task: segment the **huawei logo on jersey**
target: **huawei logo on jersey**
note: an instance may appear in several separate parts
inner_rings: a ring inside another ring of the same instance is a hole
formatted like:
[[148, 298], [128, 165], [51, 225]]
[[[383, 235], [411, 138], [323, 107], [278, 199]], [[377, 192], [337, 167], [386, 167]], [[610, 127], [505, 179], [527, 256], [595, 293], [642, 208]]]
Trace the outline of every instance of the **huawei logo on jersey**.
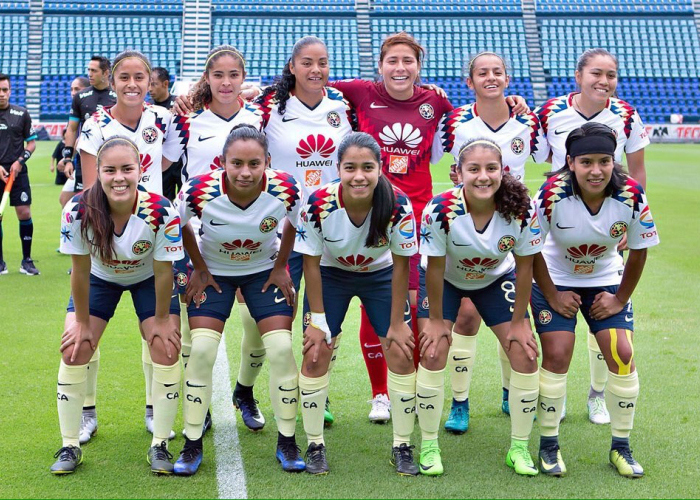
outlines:
[[600, 256], [607, 250], [607, 246], [600, 246], [596, 244], [589, 245], [585, 244], [578, 247], [571, 247], [567, 249], [568, 254], [575, 259], [584, 259], [587, 257], [592, 258], [596, 258]]
[[363, 272], [368, 270], [368, 265], [375, 260], [371, 257], [366, 257], [360, 254], [358, 255], [352, 255], [345, 257], [337, 257], [336, 260], [344, 266], [348, 267], [353, 268], [354, 271]]
[[223, 243], [222, 245], [225, 249], [230, 251], [234, 251], [242, 249], [249, 250], [255, 250], [259, 248], [262, 242], [256, 242], [250, 239], [241, 240], [237, 239], [229, 243]]
[[141, 174], [145, 174], [153, 164], [153, 161], [150, 155], [150, 154], [140, 155]]
[[317, 152], [322, 158], [327, 158], [331, 156], [335, 150], [335, 146], [333, 141], [331, 138], [327, 138], [321, 134], [313, 135], [313, 134], [304, 139], [301, 140], [296, 150], [302, 159], [307, 159]]
[[397, 144], [402, 143], [407, 147], [413, 149], [421, 143], [422, 137], [419, 129], [415, 128], [409, 123], [403, 124], [399, 123], [395, 123], [390, 127], [386, 125], [379, 134], [379, 137], [385, 145], [390, 146]]
[[476, 257], [471, 259], [463, 259], [459, 261], [464, 267], [474, 269], [478, 268], [483, 269], [493, 269], [499, 264], [500, 260], [485, 258]]
[[223, 168], [219, 156], [216, 156], [210, 165], [210, 169], [213, 171]]

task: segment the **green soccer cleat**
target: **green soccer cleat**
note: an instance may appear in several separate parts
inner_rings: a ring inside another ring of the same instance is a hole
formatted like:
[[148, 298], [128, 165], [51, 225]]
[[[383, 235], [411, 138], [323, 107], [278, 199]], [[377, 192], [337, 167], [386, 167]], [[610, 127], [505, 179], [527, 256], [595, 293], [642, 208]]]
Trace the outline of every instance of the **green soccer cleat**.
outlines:
[[534, 476], [538, 474], [538, 471], [534, 464], [528, 449], [528, 443], [525, 441], [512, 440], [511, 448], [508, 452], [506, 459], [506, 465], [509, 467], [514, 469], [517, 474], [527, 476]]
[[422, 442], [419, 464], [420, 473], [424, 475], [434, 476], [443, 475], [444, 470], [438, 445], [437, 440], [432, 440]]
[[540, 448], [539, 453], [539, 465], [540, 471], [544, 474], [557, 477], [560, 477], [566, 474], [567, 470], [558, 445], [554, 445], [546, 448]]
[[60, 475], [73, 473], [78, 466], [82, 464], [83, 460], [82, 450], [78, 447], [74, 446], [67, 446], [58, 450], [58, 451], [53, 457], [58, 459], [52, 466], [50, 470], [53, 475]]
[[631, 448], [618, 448], [610, 451], [609, 459], [611, 466], [615, 468], [620, 475], [629, 478], [639, 478], [643, 477], [644, 473], [642, 466], [633, 458]]
[[324, 418], [324, 425], [325, 427], [329, 427], [333, 424], [335, 420], [334, 416], [330, 410], [330, 402], [328, 398], [327, 397], [325, 405]]
[[164, 441], [159, 445], [154, 445], [150, 447], [147, 456], [147, 460], [151, 467], [151, 471], [153, 474], [164, 475], [168, 475], [173, 473], [173, 463], [171, 462], [173, 455], [168, 451], [166, 442]]

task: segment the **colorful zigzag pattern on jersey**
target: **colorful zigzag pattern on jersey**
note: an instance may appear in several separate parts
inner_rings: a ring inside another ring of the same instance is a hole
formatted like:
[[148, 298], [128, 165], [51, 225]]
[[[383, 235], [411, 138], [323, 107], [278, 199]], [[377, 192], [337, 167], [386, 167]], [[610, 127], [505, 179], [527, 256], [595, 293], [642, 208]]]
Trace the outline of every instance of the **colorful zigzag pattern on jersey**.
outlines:
[[310, 196], [308, 203], [308, 218], [313, 224], [315, 229], [321, 232], [321, 223], [328, 215], [340, 207], [338, 193], [340, 184], [339, 181], [335, 181], [316, 191]]
[[568, 108], [568, 99], [569, 95], [565, 95], [550, 99], [546, 102], [538, 109], [537, 116], [544, 133], [546, 136], [548, 129], [548, 122], [549, 118], [559, 112]]
[[217, 170], [207, 174], [193, 177], [189, 182], [189, 186], [185, 193], [185, 201], [189, 208], [197, 217], [201, 218], [203, 209], [208, 203], [221, 195], [221, 187], [223, 170]]
[[172, 206], [168, 199], [158, 194], [148, 192], [139, 185], [138, 192], [138, 198], [136, 216], [145, 221], [153, 232], [156, 233], [164, 222]]
[[468, 122], [475, 117], [473, 104], [469, 104], [454, 109], [446, 114], [443, 118], [440, 126], [441, 142], [443, 146], [443, 150], [447, 152], [451, 151], [454, 146], [455, 138], [455, 130], [459, 124]]
[[621, 189], [614, 192], [611, 196], [614, 199], [623, 203], [631, 208], [635, 214], [640, 212], [640, 206], [643, 200], [643, 194], [644, 192], [642, 187], [638, 182], [633, 179], [628, 177], [626, 183]]
[[565, 173], [550, 177], [541, 188], [537, 195], [537, 199], [542, 200], [542, 206], [545, 217], [551, 223], [551, 216], [555, 203], [561, 200], [569, 197], [573, 195], [573, 190], [570, 183], [569, 174]]
[[278, 170], [268, 169], [265, 173], [267, 179], [266, 192], [283, 202], [287, 212], [290, 212], [292, 208], [300, 202], [300, 188], [298, 183], [292, 175]]
[[533, 155], [537, 152], [537, 136], [541, 127], [541, 123], [537, 116], [534, 112], [531, 112], [523, 115], [514, 115], [514, 118], [519, 122], [527, 126], [529, 131], [530, 137], [530, 154]]
[[609, 98], [609, 109], [623, 120], [625, 136], [629, 139], [632, 131], [632, 127], [634, 120], [635, 108], [625, 101], [617, 98]]
[[451, 224], [456, 217], [466, 215], [466, 207], [461, 195], [462, 187], [459, 186], [435, 196], [431, 202], [433, 205], [433, 209], [432, 213], [436, 221], [440, 223], [440, 228], [447, 234], [449, 233]]

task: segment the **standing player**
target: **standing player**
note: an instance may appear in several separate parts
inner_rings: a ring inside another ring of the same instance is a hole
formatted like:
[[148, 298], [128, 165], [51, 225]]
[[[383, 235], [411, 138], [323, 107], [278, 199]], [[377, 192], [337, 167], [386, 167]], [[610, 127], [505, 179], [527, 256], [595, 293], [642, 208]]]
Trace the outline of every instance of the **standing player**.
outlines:
[[[516, 114], [506, 101], [505, 92], [510, 82], [504, 58], [494, 52], [481, 52], [471, 59], [466, 69], [468, 76], [466, 80], [467, 86], [475, 92], [476, 102], [452, 110], [443, 117], [433, 144], [433, 163], [437, 163], [444, 153], [450, 153], [458, 164], [460, 147], [473, 138], [487, 138], [499, 146], [503, 156], [503, 171], [523, 183], [526, 161], [531, 155], [536, 162], [545, 162], [549, 154], [549, 147], [543, 135], [539, 120], [533, 112]], [[469, 424], [469, 391], [476, 354], [476, 336], [481, 320], [470, 298], [464, 298], [455, 322], [448, 360], [453, 397], [451, 410], [445, 425], [446, 430], [456, 433], [467, 432]], [[499, 343], [498, 347], [503, 383], [503, 411], [508, 413], [508, 390], [510, 378], [511, 363]]]
[[[389, 377], [403, 387], [401, 394], [391, 393], [397, 401], [402, 398], [410, 400], [409, 411], [415, 406], [415, 368], [413, 362], [413, 334], [404, 317], [408, 287], [408, 258], [417, 251], [415, 223], [410, 202], [407, 197], [391, 184], [381, 172], [381, 154], [377, 142], [366, 133], [354, 133], [344, 138], [338, 148], [338, 169], [340, 180], [326, 185], [312, 193], [302, 216], [304, 224], [297, 233], [302, 236], [297, 247], [304, 253], [304, 272], [306, 284], [305, 318], [309, 312], [310, 321], [304, 336], [304, 359], [299, 380], [303, 418], [308, 440], [306, 456], [307, 473], [324, 474], [329, 471], [323, 434], [324, 408], [329, 386], [329, 369], [336, 339], [340, 332], [351, 299], [355, 296], [360, 298], [380, 339], [389, 367]], [[394, 439], [392, 449], [392, 461], [398, 473], [404, 475], [417, 475], [418, 469], [413, 460], [410, 439], [415, 421], [414, 412], [401, 412], [393, 414]]]
[[[116, 97], [116, 105], [102, 107], [83, 123], [79, 145], [84, 184], [86, 188], [92, 185], [96, 172], [96, 153], [104, 142], [113, 136], [125, 136], [136, 144], [140, 154], [141, 170], [140, 185], [150, 192], [162, 194], [162, 166], [167, 168], [172, 160], [177, 160], [177, 156], [164, 156], [164, 140], [176, 141], [175, 133], [170, 133], [172, 116], [168, 110], [145, 103], [151, 72], [150, 63], [146, 56], [137, 51], [124, 51], [115, 57], [111, 72], [111, 77]], [[151, 384], [153, 369], [150, 360], [148, 347], [144, 342], [142, 346], [142, 357], [146, 388], [146, 402], [145, 419], [146, 427], [149, 432], [153, 432], [153, 408], [151, 402]], [[96, 413], [94, 406], [86, 409], [86, 420], [81, 433], [86, 442], [97, 429]], [[91, 376], [96, 378], [97, 366]]]
[[[74, 188], [76, 193], [84, 190], [81, 165], [79, 156], [74, 156], [83, 125], [92, 115], [104, 106], [113, 106], [116, 102], [117, 96], [110, 86], [110, 61], [106, 57], [96, 55], [91, 58], [88, 64], [87, 70], [90, 87], [81, 92], [73, 95], [72, 105], [64, 141], [66, 145], [63, 152], [63, 159], [59, 164], [59, 170], [63, 169], [66, 175], [74, 178]], [[90, 183], [84, 187], [92, 185], [95, 179], [94, 174], [90, 179]], [[75, 172], [74, 170], [73, 160], [75, 163]]]
[[[188, 299], [195, 298], [189, 309], [192, 345], [190, 358], [185, 371], [185, 397], [183, 401], [186, 435], [186, 443], [175, 465], [176, 474], [191, 475], [196, 473], [203, 459], [202, 428], [211, 398], [213, 369], [222, 333], [235, 299], [236, 290], [240, 288], [260, 331], [270, 365], [270, 394], [278, 429], [276, 458], [287, 472], [300, 472], [306, 468], [294, 439], [299, 395], [297, 369], [293, 354], [291, 331], [295, 290], [287, 269], [287, 259], [292, 248], [302, 199], [301, 187], [292, 176], [284, 172], [268, 169], [270, 163], [265, 136], [253, 126], [241, 124], [233, 128], [224, 145], [220, 161], [223, 168], [204, 175], [193, 177], [182, 188], [178, 205], [183, 222], [187, 223], [184, 232], [184, 242], [194, 268], [188, 287]], [[200, 239], [196, 240], [188, 221], [196, 217], [200, 220]], [[277, 238], [277, 227], [283, 225], [281, 241]]]
[[[542, 233], [546, 240], [542, 253], [535, 262], [535, 285], [532, 291], [532, 309], [543, 350], [543, 359], [540, 371], [540, 394], [537, 415], [541, 431], [540, 466], [543, 473], [558, 476], [567, 473], [559, 448], [559, 416], [565, 400], [567, 374], [574, 347], [577, 312], [581, 311], [600, 348], [609, 371], [606, 392], [611, 423], [612, 439], [610, 462], [622, 476], [641, 477], [644, 469], [633, 458], [629, 443], [640, 385], [634, 363], [632, 295], [643, 272], [648, 248], [659, 243], [658, 234], [641, 185], [623, 172], [622, 166], [613, 160], [619, 145], [619, 134], [606, 125], [590, 122], [570, 132], [565, 143], [567, 165], [552, 173], [535, 197]], [[616, 248], [625, 236], [630, 251], [626, 264]]]
[[[565, 142], [569, 132], [588, 122], [604, 123], [615, 131], [617, 139], [617, 146], [615, 152], [615, 161], [621, 162], [624, 151], [629, 175], [642, 185], [646, 187], [646, 174], [644, 158], [644, 149], [650, 142], [641, 119], [635, 109], [628, 103], [615, 97], [618, 81], [618, 59], [605, 49], [598, 48], [585, 50], [578, 59], [575, 76], [580, 92], [575, 92], [551, 99], [535, 111], [540, 119], [543, 131], [551, 147], [552, 153], [552, 169], [557, 170], [566, 165], [566, 153]], [[589, 360], [591, 375], [591, 385], [587, 404], [590, 421], [597, 424], [605, 424], [610, 422], [610, 416], [606, 406], [604, 392], [608, 370], [593, 332], [589, 332], [588, 339]], [[625, 249], [625, 241], [623, 237], [619, 250]]]
[[73, 473], [83, 459], [79, 441], [80, 417], [86, 390], [89, 362], [109, 321], [113, 315], [123, 292], [130, 292], [139, 320], [139, 328], [153, 358], [153, 391], [155, 426], [148, 458], [153, 473], [171, 474], [174, 468], [166, 445], [178, 408], [180, 373], [178, 358], [180, 343], [176, 302], [171, 300], [172, 282], [172, 261], [183, 257], [179, 216], [168, 200], [139, 186], [140, 159], [136, 144], [123, 137], [116, 136], [105, 141], [97, 152], [98, 182], [65, 206], [63, 217], [61, 252], [72, 255], [71, 295], [61, 345], [62, 358], [58, 375], [58, 409], [63, 445], [54, 457], [58, 459], [50, 469], [53, 474]]
[[[63, 145], [60, 151], [55, 151], [61, 156], [57, 158], [57, 165], [60, 165], [64, 170], [63, 174], [67, 179], [63, 186], [62, 190], [59, 196], [59, 202], [62, 208], [75, 194], [75, 171], [70, 175], [66, 175], [65, 168], [66, 167], [65, 162], [61, 164], [66, 146], [65, 141], [65, 136], [68, 132], [68, 126], [64, 130], [61, 143]], [[90, 86], [90, 82], [88, 78], [84, 77], [77, 77], [70, 83], [71, 103], [77, 94], [81, 93]], [[60, 166], [57, 170], [57, 175], [62, 172]], [[74, 108], [71, 105], [71, 110]], [[74, 141], [74, 148], [76, 141]]]
[[[172, 95], [169, 90], [171, 82], [170, 74], [164, 67], [155, 67], [151, 73], [151, 80], [149, 88], [149, 93], [154, 105], [170, 110], [174, 105], [176, 96]], [[182, 165], [182, 161], [178, 161], [170, 165], [168, 169], [163, 172], [163, 195], [170, 200], [174, 200], [178, 191], [182, 186], [182, 179], [181, 175]]]
[[446, 365], [452, 327], [464, 296], [471, 298], [478, 312], [503, 345], [511, 364], [510, 392], [511, 397], [511, 445], [505, 463], [521, 475], [534, 475], [538, 473], [529, 454], [528, 446], [539, 390], [537, 359], [537, 343], [531, 331], [527, 310], [532, 283], [533, 262], [542, 245], [537, 216], [525, 186], [503, 170], [502, 154], [499, 146], [489, 139], [475, 139], [463, 145], [458, 152], [458, 167], [463, 184], [436, 196], [424, 210], [420, 252], [423, 256], [418, 315], [421, 326], [421, 359], [417, 379], [417, 411], [423, 435], [420, 463], [422, 473], [432, 475], [442, 474], [443, 468], [437, 438], [444, 397], [444, 369]]
[[[31, 216], [31, 190], [26, 162], [30, 158], [36, 147], [35, 143], [36, 135], [33, 129], [30, 115], [25, 108], [10, 104], [11, 84], [9, 76], [0, 73], [0, 192], [3, 192], [12, 173], [15, 179], [10, 194], [10, 205], [14, 207], [19, 223], [19, 234], [22, 245], [22, 259], [19, 272], [31, 276], [40, 274], [31, 257], [31, 250], [33, 235], [33, 222]], [[3, 257], [3, 241], [2, 220], [0, 217], [0, 275], [8, 274], [8, 269]]]

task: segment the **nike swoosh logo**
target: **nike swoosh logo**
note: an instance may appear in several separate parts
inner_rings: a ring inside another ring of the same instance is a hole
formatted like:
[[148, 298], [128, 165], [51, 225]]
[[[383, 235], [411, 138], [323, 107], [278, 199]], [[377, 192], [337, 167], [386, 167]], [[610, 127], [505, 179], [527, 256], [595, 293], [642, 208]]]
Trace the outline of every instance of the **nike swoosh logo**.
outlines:
[[472, 244], [460, 244], [456, 242], [452, 241], [453, 245], [459, 247], [465, 247], [472, 246]]
[[171, 383], [173, 384], [164, 384], [165, 387], [171, 387], [177, 385], [176, 383]]
[[400, 400], [405, 403], [406, 402], [413, 401], [415, 399], [415, 395], [414, 397], [408, 398], [401, 397]]
[[456, 361], [462, 361], [470, 359], [470, 357], [467, 357], [459, 358], [455, 356], [453, 356], [453, 360]]
[[427, 466], [423, 466], [425, 465], [420, 464], [421, 469], [426, 471], [429, 470], [433, 467], [433, 465]]
[[625, 321], [627, 322], [631, 322], [633, 321], [633, 317], [628, 315], [625, 315]]
[[425, 396], [418, 394], [416, 394], [417, 397], [423, 399], [427, 399], [432, 398], [438, 396], [436, 395]]
[[341, 239], [333, 240], [329, 239], [324, 237], [324, 241], [329, 242], [339, 242], [343, 240], [341, 237]]
[[568, 229], [572, 229], [576, 227], [574, 226], [561, 226], [558, 222], [555, 224], [558, 229], [563, 229], [561, 230]]
[[521, 403], [532, 403], [536, 401], [537, 401], [538, 398], [534, 398], [536, 399], [529, 400], [521, 399]]
[[369, 344], [365, 343], [364, 346], [364, 347], [369, 349], [370, 348], [380, 347], [382, 345], [380, 344]]
[[290, 392], [297, 391], [299, 387], [297, 385], [295, 388], [291, 389], [285, 389], [281, 386], [278, 386], [278, 389], [281, 391], [286, 392]]
[[311, 392], [306, 392], [302, 390], [301, 393], [302, 396], [307, 396], [311, 395], [316, 394], [321, 390], [309, 391]]
[[250, 356], [250, 357], [255, 358], [260, 358], [265, 356], [265, 354], [257, 355], [251, 353]]
[[277, 297], [277, 293], [279, 292], [279, 288], [276, 287], [274, 290], [275, 295], [274, 300], [275, 303], [280, 303], [286, 301], [286, 299], [283, 295], [281, 298]]
[[221, 226], [229, 224], [227, 223], [220, 223], [214, 222], [213, 218], [211, 221], [210, 219], [210, 225], [215, 226]]
[[199, 137], [198, 140], [200, 142], [202, 142], [210, 139], [216, 136], [210, 136], [208, 137]]
[[58, 382], [58, 386], [69, 386], [74, 384], [70, 384], [62, 383]]
[[388, 106], [380, 105], [375, 104], [375, 102], [373, 102], [370, 104], [370, 108], [373, 109], [377, 109], [388, 108]]
[[557, 463], [552, 464], [548, 464], [542, 459], [540, 459], [541, 466], [544, 470], [549, 471], [554, 469], [557, 465]]
[[196, 388], [204, 388], [207, 386], [205, 385], [198, 385], [192, 384], [188, 381], [186, 381], [186, 385], [187, 387]]
[[297, 118], [299, 117], [293, 117], [289, 118], [285, 116], [282, 118], [282, 122], [284, 123], [299, 119]]
[[559, 135], [564, 134], [570, 132], [566, 130], [555, 130], [555, 135]]

